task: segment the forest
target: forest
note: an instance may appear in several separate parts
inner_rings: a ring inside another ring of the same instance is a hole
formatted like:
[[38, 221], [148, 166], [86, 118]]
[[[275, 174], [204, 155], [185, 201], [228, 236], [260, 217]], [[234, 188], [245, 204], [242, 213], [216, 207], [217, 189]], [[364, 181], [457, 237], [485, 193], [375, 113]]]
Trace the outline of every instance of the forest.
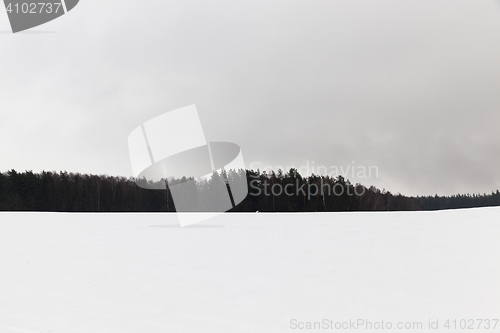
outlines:
[[[200, 198], [210, 197], [210, 191], [224, 183], [229, 184], [232, 180], [239, 179], [247, 182], [249, 192], [245, 199], [230, 210], [230, 212], [324, 212], [353, 211], [405, 211], [436, 210], [496, 206], [500, 206], [500, 194], [498, 190], [489, 194], [460, 194], [449, 196], [407, 196], [379, 189], [373, 186], [366, 187], [361, 184], [353, 184], [342, 176], [333, 177], [319, 175], [301, 176], [295, 168], [288, 171], [264, 172], [240, 169], [213, 173], [208, 179], [195, 181], [191, 178], [169, 179], [163, 187], [159, 184], [139, 185], [147, 180], [130, 178], [62, 172], [47, 172], [35, 173], [31, 171], [19, 172], [12, 170], [0, 174], [0, 211], [94, 212], [175, 212], [175, 205], [169, 188], [174, 185], [186, 182], [192, 183], [193, 211], [209, 211], [213, 208]], [[156, 187], [161, 189], [147, 189]]]

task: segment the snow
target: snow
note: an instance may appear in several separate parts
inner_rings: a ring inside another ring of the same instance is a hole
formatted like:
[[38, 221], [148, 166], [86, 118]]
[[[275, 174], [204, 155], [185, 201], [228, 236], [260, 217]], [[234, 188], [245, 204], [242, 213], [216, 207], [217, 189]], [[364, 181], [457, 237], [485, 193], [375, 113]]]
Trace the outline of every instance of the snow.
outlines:
[[[326, 213], [304, 214], [223, 214], [199, 224], [181, 228], [174, 214], [66, 214], [44, 213], [0, 213], [0, 333], [223, 332], [284, 332], [307, 331], [292, 327], [291, 320], [303, 323], [330, 320], [337, 322], [362, 319], [378, 322], [422, 322], [426, 332], [429, 320], [438, 320], [442, 331], [454, 331], [441, 328], [446, 319], [492, 319], [500, 317], [500, 207], [478, 209], [430, 212]], [[500, 322], [495, 330], [473, 330], [488, 332], [500, 331]]]

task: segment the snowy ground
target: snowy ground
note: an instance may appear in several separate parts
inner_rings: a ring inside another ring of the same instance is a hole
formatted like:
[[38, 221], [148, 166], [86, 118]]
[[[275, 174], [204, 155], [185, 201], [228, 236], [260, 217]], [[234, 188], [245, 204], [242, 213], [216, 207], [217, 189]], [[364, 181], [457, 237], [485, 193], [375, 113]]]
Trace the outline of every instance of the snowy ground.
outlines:
[[[390, 213], [260, 214], [224, 214], [194, 226], [180, 228], [174, 215], [148, 214], [90, 214], [0, 213], [0, 333], [62, 333], [235, 332], [278, 332], [313, 331], [298, 328], [310, 322], [333, 321], [333, 325], [360, 319], [376, 323], [422, 322], [423, 329], [392, 330], [406, 332], [427, 331], [429, 320], [439, 320], [437, 332], [454, 332], [443, 327], [447, 319], [456, 319], [457, 328], [461, 319], [499, 319], [500, 313], [500, 208], [434, 212]], [[319, 329], [315, 331], [366, 331], [364, 325], [346, 330]], [[500, 322], [495, 329], [473, 329], [474, 332], [500, 332]]]

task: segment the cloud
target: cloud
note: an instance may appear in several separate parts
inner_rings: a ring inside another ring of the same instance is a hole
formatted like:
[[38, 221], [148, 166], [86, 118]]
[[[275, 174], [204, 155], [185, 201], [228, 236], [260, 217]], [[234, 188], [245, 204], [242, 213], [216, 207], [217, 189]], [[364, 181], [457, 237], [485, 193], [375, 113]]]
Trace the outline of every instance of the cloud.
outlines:
[[318, 165], [378, 165], [381, 177], [368, 181], [392, 191], [410, 194], [448, 194], [458, 192], [487, 192], [500, 187], [500, 177], [496, 170], [500, 143], [498, 131], [500, 96], [500, 44], [500, 8], [496, 2], [444, 1], [290, 1], [144, 1], [140, 3], [113, 0], [104, 2], [84, 1], [69, 14], [42, 27], [57, 33], [13, 36], [2, 34], [0, 44], [0, 169], [47, 169], [127, 175], [131, 174], [127, 150], [127, 137], [131, 130], [144, 121], [167, 111], [196, 103], [209, 140], [236, 142], [243, 148], [248, 166], [255, 161], [270, 165], [300, 165], [313, 160]]

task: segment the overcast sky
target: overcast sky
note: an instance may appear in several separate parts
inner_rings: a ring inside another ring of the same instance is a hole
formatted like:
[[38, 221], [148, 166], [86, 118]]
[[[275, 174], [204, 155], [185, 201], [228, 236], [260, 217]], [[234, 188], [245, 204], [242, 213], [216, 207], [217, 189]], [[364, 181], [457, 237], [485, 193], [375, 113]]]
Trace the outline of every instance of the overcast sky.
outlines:
[[130, 176], [131, 172], [127, 143], [128, 134], [140, 124], [160, 114], [196, 103], [208, 141], [233, 141], [241, 146], [246, 166], [299, 166], [311, 165], [328, 167], [378, 166], [378, 178], [353, 180], [409, 195], [489, 192], [500, 188], [500, 3], [496, 1], [428, 0], [227, 1], [81, 0], [77, 7], [62, 17], [25, 33], [11, 34], [6, 11], [0, 11], [0, 170], [52, 170]]

